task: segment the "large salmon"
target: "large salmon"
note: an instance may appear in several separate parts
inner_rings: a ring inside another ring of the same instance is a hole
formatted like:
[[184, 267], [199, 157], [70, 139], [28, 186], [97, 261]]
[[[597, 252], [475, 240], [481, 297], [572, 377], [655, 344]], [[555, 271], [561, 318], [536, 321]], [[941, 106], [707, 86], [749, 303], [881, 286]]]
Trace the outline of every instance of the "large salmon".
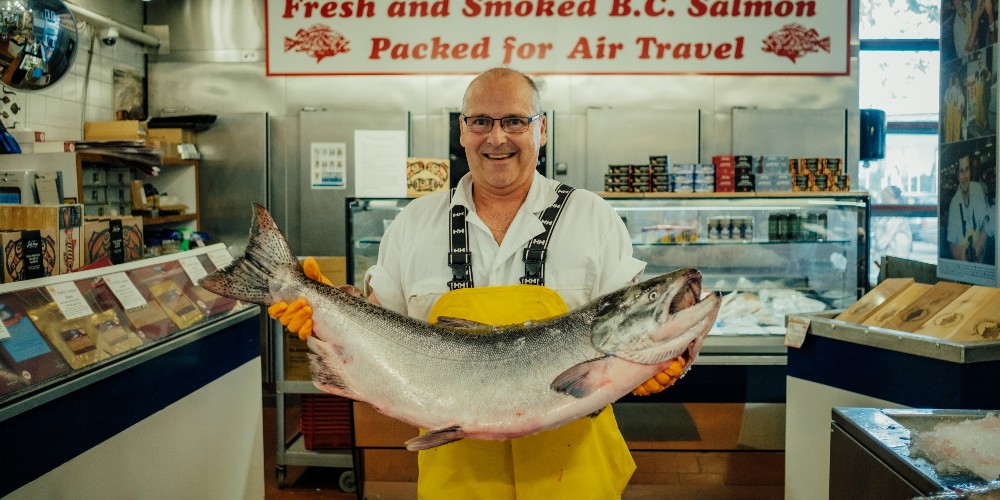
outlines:
[[582, 417], [595, 414], [671, 364], [676, 357], [685, 357], [689, 369], [717, 315], [721, 300], [716, 293], [701, 299], [701, 274], [695, 269], [683, 269], [619, 289], [567, 314], [543, 321], [497, 327], [447, 320], [434, 325], [402, 315], [307, 278], [274, 221], [263, 207], [256, 205], [246, 252], [225, 268], [202, 279], [200, 285], [218, 294], [263, 305], [305, 297], [313, 309], [313, 334], [308, 340], [314, 384], [323, 391], [369, 403], [385, 414], [429, 431], [405, 443], [410, 451], [431, 448], [464, 438], [507, 439], [552, 429]]

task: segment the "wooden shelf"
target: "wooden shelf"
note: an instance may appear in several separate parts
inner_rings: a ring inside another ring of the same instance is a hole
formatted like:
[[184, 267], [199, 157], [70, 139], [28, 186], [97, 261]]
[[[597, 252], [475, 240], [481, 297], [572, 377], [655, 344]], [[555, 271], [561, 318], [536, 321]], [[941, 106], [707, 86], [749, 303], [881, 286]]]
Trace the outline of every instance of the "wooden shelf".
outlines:
[[144, 226], [153, 225], [167, 224], [181, 222], [194, 221], [198, 219], [198, 214], [179, 214], [177, 215], [161, 216], [153, 217], [143, 216], [143, 222]]

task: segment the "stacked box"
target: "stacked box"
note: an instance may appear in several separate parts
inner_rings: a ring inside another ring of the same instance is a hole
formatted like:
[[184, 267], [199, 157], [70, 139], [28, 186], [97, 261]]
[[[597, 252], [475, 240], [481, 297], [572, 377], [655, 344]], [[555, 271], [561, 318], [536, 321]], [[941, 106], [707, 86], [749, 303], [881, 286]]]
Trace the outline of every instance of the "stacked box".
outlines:
[[696, 164], [694, 167], [694, 192], [715, 192], [715, 167], [711, 164]]
[[737, 155], [735, 158], [735, 181], [734, 192], [753, 192], [756, 190], [755, 185], [756, 176], [753, 165], [753, 157], [749, 155]]
[[694, 177], [695, 165], [691, 164], [674, 164], [669, 167], [668, 171], [670, 182], [670, 188], [671, 192], [688, 193], [694, 192]]
[[91, 141], [144, 140], [147, 136], [147, 131], [145, 123], [135, 120], [122, 120], [116, 121], [84, 122], [84, 140]]
[[651, 165], [631, 165], [630, 183], [631, 183], [631, 192], [639, 192], [643, 193], [652, 191], [650, 182], [651, 176]]
[[605, 175], [605, 192], [631, 192], [631, 165], [608, 165], [608, 171]]
[[793, 191], [850, 191], [850, 180], [845, 170], [842, 159], [838, 157], [825, 157], [823, 158], [801, 158], [790, 161], [795, 167], [793, 173]]
[[729, 155], [719, 155], [712, 158], [715, 169], [715, 192], [734, 192], [736, 183], [735, 164], [736, 166], [735, 156]]
[[669, 192], [671, 189], [669, 174], [669, 169], [671, 165], [669, 155], [657, 155], [649, 157], [649, 180], [650, 192]]
[[106, 257], [110, 258], [113, 265], [141, 259], [143, 255], [143, 225], [141, 216], [126, 216], [124, 217], [115, 217], [99, 218], [87, 217], [84, 224], [84, 259], [86, 265]]
[[[76, 270], [84, 265], [82, 250], [83, 205], [77, 204], [49, 205], [0, 205], [0, 230], [42, 230], [53, 237], [52, 255], [55, 260], [52, 274], [65, 274]], [[5, 259], [4, 266], [9, 265]], [[8, 239], [13, 241], [13, 235]]]
[[57, 274], [56, 244], [57, 236], [55, 229], [34, 229], [30, 230], [0, 230], [0, 262], [2, 262], [2, 273], [0, 273], [0, 282], [5, 283], [40, 278]]

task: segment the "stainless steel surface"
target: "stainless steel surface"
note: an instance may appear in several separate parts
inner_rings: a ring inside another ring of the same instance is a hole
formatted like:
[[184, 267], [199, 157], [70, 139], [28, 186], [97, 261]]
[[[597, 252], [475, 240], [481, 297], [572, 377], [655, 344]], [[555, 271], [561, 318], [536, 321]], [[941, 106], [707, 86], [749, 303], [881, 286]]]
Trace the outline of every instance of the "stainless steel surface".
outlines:
[[[185, 0], [181, 1], [146, 2], [146, 20], [148, 24], [170, 26], [170, 55], [151, 56], [151, 60], [164, 61], [238, 62], [263, 61], [264, 35], [264, 0]], [[272, 2], [272, 8], [279, 8], [280, 2]]]
[[66, 3], [59, 0], [27, 0], [12, 4], [8, 2], [0, 13], [3, 29], [0, 51], [0, 83], [12, 89], [30, 92], [43, 90], [58, 83], [72, 69], [78, 50], [79, 38], [78, 27]]
[[940, 422], [951, 422], [982, 418], [990, 411], [980, 410], [899, 409], [858, 408], [833, 407], [833, 424], [838, 427], [863, 446], [902, 479], [923, 494], [928, 494], [960, 488], [973, 488], [980, 487], [987, 483], [977, 476], [965, 474], [939, 474], [932, 463], [923, 458], [911, 456], [909, 449], [913, 432], [928, 431]]
[[[351, 108], [344, 110], [331, 110], [303, 111], [300, 115], [300, 167], [299, 200], [302, 222], [301, 245], [293, 250], [299, 255], [346, 256], [346, 198], [353, 196], [356, 180], [354, 160], [354, 130], [408, 130], [408, 114], [401, 112], [379, 112], [361, 111]], [[346, 189], [312, 189], [310, 182], [310, 145], [314, 142], [346, 143], [347, 172]]]
[[232, 248], [234, 255], [242, 254], [245, 248], [252, 214], [252, 202], [270, 208], [269, 189], [271, 172], [269, 167], [270, 149], [269, 118], [266, 113], [220, 114], [212, 127], [198, 134], [197, 144], [201, 157], [199, 164], [199, 202], [201, 229], [209, 234], [213, 242], [221, 242]]
[[831, 156], [845, 158], [847, 151], [847, 109], [746, 109], [739, 108], [733, 109], [732, 134], [732, 151], [736, 154], [780, 154], [792, 157], [822, 157]]
[[131, 40], [154, 48], [159, 47], [161, 43], [158, 37], [154, 35], [146, 33], [123, 23], [80, 6], [67, 2], [66, 4], [69, 10], [73, 13], [77, 20], [87, 22], [99, 30], [106, 30], [113, 27], [115, 31], [120, 36]]
[[1000, 360], [1000, 340], [987, 340], [972, 342], [958, 342], [893, 330], [850, 323], [816, 315], [793, 315], [789, 317], [809, 321], [808, 334], [925, 357], [957, 363], [973, 363]]
[[586, 141], [587, 175], [585, 185], [580, 186], [592, 191], [604, 191], [604, 181], [609, 165], [620, 165], [624, 164], [649, 165], [649, 155], [669, 155], [671, 164], [699, 163], [700, 129], [700, 110], [672, 110], [604, 108], [586, 110]]

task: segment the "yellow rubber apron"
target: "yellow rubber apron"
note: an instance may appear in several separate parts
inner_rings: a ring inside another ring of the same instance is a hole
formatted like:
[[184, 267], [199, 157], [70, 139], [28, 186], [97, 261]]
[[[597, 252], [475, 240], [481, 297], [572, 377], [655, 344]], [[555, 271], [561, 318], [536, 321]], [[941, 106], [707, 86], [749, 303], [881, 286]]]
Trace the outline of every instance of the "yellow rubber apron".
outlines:
[[[556, 429], [531, 436], [501, 441], [488, 441], [467, 439], [419, 452], [418, 497], [422, 499], [598, 499], [619, 498], [636, 468], [609, 404], [595, 419], [585, 417]], [[441, 316], [456, 317], [493, 325], [513, 324], [548, 318], [568, 311], [566, 304], [557, 293], [545, 287], [532, 285], [459, 289], [444, 294], [435, 304], [428, 319], [433, 323]]]

